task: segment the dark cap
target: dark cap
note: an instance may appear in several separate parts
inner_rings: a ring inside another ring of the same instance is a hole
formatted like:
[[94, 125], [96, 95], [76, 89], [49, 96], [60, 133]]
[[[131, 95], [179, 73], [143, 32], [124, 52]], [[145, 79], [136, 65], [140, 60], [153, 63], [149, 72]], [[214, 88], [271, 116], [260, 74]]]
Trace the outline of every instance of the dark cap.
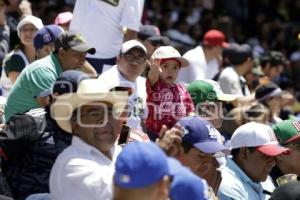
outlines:
[[140, 29], [138, 33], [138, 38], [142, 40], [148, 40], [153, 42], [160, 41], [165, 45], [167, 45], [169, 41], [169, 38], [160, 34], [160, 31], [158, 27], [153, 25], [143, 25], [139, 27], [141, 28]]
[[57, 25], [47, 25], [37, 31], [35, 34], [33, 41], [35, 49], [39, 49], [43, 48], [44, 45], [47, 45], [53, 42], [59, 35], [59, 34], [63, 32], [63, 29]]
[[269, 98], [282, 95], [283, 92], [280, 87], [275, 84], [275, 83], [270, 82], [268, 83], [263, 85], [259, 85], [255, 90], [255, 99], [259, 101], [263, 101], [269, 99]]
[[291, 181], [275, 189], [271, 196], [271, 200], [298, 200], [300, 196], [300, 182], [298, 181]]
[[37, 96], [40, 97], [44, 97], [49, 96], [52, 92], [52, 94], [56, 94], [60, 95], [68, 93], [73, 93], [77, 91], [78, 84], [83, 80], [88, 79], [89, 79], [89, 76], [87, 74], [80, 71], [74, 70], [69, 70], [62, 73], [61, 73], [54, 83], [52, 91], [48, 90], [46, 90], [42, 92]]
[[73, 31], [66, 31], [59, 35], [59, 36], [55, 41], [55, 50], [60, 49], [58, 48], [63, 48], [64, 50], [71, 49], [78, 52], [88, 52], [89, 54], [93, 54], [96, 52], [95, 48], [93, 48], [87, 45], [85, 40], [82, 35]]
[[248, 58], [253, 58], [252, 48], [247, 44], [244, 44], [240, 45], [233, 45], [230, 50], [230, 54], [227, 55], [227, 57], [229, 60], [231, 64], [235, 65], [239, 65], [244, 63], [247, 59]]

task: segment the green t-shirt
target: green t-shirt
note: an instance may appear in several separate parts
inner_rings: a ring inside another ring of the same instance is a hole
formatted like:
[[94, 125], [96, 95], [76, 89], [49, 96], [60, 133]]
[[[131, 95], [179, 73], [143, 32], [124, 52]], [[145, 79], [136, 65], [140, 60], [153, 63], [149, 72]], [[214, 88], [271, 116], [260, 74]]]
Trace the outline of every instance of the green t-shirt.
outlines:
[[4, 110], [5, 122], [12, 116], [17, 113], [23, 113], [31, 109], [40, 107], [36, 99], [36, 97], [43, 91], [51, 89], [58, 76], [62, 73], [62, 68], [54, 54], [52, 54], [44, 58], [36, 61], [27, 66], [21, 73], [15, 83], [11, 90], [7, 100]]

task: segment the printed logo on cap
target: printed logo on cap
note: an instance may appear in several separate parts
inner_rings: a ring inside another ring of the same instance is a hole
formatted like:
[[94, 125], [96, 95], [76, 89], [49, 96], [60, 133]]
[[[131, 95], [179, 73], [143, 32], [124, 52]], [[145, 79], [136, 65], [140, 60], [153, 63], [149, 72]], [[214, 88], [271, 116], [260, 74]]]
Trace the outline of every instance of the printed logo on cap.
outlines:
[[275, 135], [273, 130], [271, 129], [269, 129], [268, 132], [270, 139], [271, 142], [276, 141], [277, 142], [278, 141]]
[[184, 127], [180, 128], [182, 129], [182, 137], [183, 137], [188, 134], [189, 134], [189, 130]]
[[85, 41], [82, 35], [80, 34], [76, 34], [74, 37], [74, 39], [80, 41], [81, 42], [85, 42]]
[[206, 125], [206, 126], [208, 130], [208, 134], [211, 139], [217, 139], [217, 130], [213, 127], [209, 125]]
[[46, 33], [43, 37], [43, 41], [46, 43], [50, 43], [50, 42], [52, 38], [50, 34], [48, 33]]
[[300, 131], [300, 122], [296, 121], [295, 121], [293, 122], [292, 123], [292, 124], [299, 133]]

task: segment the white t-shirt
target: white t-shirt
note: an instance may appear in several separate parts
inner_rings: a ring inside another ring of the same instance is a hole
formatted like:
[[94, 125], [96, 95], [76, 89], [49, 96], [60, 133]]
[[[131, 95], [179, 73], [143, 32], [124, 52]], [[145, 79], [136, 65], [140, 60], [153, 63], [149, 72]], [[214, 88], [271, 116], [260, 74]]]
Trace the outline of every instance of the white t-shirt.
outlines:
[[203, 50], [201, 46], [197, 46], [197, 47], [186, 52], [186, 53], [182, 56], [188, 60], [190, 65], [187, 67], [181, 68], [179, 71], [177, 79], [178, 82], [182, 82], [185, 84], [189, 84], [195, 80], [200, 80], [205, 78], [205, 71], [207, 67], [207, 64]]
[[205, 79], [213, 79], [215, 76], [219, 71], [219, 64], [216, 58], [214, 58], [208, 62], [207, 67], [205, 73]]
[[138, 77], [135, 82], [128, 81], [118, 70], [116, 65], [110, 69], [101, 74], [98, 79], [99, 80], [103, 81], [109, 85], [114, 86], [124, 86], [129, 87], [133, 90], [131, 95], [129, 97], [129, 108], [130, 114], [127, 123], [128, 126], [134, 129], [142, 130], [141, 121], [147, 118], [148, 113], [146, 101], [147, 97], [146, 88], [146, 79], [142, 77]]
[[111, 149], [112, 157], [112, 161], [94, 147], [89, 145], [76, 136], [73, 136], [71, 145], [64, 150], [57, 158], [52, 168], [50, 175], [50, 188], [51, 198], [54, 200], [68, 199], [85, 200], [108, 200], [112, 199], [113, 195], [112, 182], [115, 169], [115, 161], [122, 148], [116, 145]]
[[87, 55], [87, 57], [92, 58], [99, 58], [103, 59], [112, 58], [116, 57], [119, 53], [123, 39], [123, 27], [133, 30], [138, 31], [141, 19], [144, 2], [144, 0], [119, 0], [118, 6], [114, 6], [102, 0], [77, 0], [74, 9], [72, 22], [71, 20], [70, 30], [74, 30], [82, 34], [87, 41], [88, 44], [96, 48], [96, 53], [93, 55]]
[[[238, 96], [239, 97], [245, 96], [249, 96], [250, 94], [250, 92], [245, 79], [243, 76], [239, 76], [237, 72], [235, 71], [233, 67], [226, 67], [221, 73], [219, 79], [219, 83], [221, 88], [224, 93], [230, 94], [234, 94]], [[244, 95], [242, 90], [241, 81], [245, 83], [245, 95]]]

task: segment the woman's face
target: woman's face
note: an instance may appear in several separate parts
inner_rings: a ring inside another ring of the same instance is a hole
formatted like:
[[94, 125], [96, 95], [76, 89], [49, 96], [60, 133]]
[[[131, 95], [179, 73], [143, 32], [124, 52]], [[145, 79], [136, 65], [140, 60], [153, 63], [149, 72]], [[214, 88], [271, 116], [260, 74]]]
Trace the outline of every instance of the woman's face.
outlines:
[[20, 39], [22, 43], [26, 46], [34, 45], [33, 44], [33, 40], [35, 32], [38, 30], [33, 24], [26, 24], [20, 28]]

